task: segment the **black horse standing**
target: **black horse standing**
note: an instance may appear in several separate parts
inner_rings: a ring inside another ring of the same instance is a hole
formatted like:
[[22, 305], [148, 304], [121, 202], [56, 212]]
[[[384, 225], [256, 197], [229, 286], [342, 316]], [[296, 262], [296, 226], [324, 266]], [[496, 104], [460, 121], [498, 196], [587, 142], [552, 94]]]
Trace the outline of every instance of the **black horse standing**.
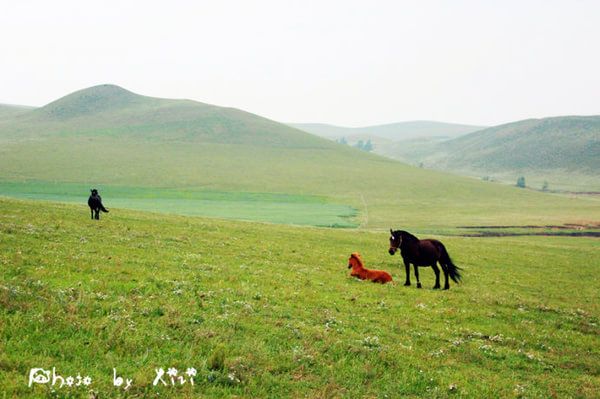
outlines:
[[99, 194], [97, 189], [91, 189], [91, 194], [88, 200], [88, 205], [91, 211], [91, 218], [94, 219], [99, 220], [99, 215], [100, 211], [108, 213], [109, 211], [103, 206], [101, 197]]
[[445, 281], [444, 289], [450, 289], [448, 276], [455, 282], [459, 283], [461, 276], [459, 272], [460, 268], [453, 264], [445, 247], [440, 241], [433, 239], [420, 240], [413, 235], [405, 231], [400, 230], [394, 231], [390, 229], [391, 235], [389, 253], [393, 256], [399, 248], [404, 262], [406, 273], [406, 279], [405, 286], [410, 286], [410, 264], [414, 264], [414, 270], [417, 281], [417, 288], [421, 288], [419, 277], [418, 267], [423, 266], [429, 266], [433, 268], [436, 276], [435, 290], [440, 288], [440, 271], [437, 265], [438, 261], [444, 271]]

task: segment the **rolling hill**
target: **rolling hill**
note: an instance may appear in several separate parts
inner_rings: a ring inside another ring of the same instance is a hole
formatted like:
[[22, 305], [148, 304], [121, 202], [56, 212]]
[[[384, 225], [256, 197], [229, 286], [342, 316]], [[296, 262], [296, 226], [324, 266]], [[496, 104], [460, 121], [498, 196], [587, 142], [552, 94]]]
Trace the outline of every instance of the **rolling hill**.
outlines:
[[558, 182], [562, 179], [564, 185], [576, 179], [588, 180], [591, 185], [596, 180], [595, 189], [600, 189], [600, 116], [566, 116], [539, 119], [530, 119], [489, 128], [441, 143], [435, 146], [431, 146], [427, 155], [423, 156], [423, 161], [427, 164], [438, 168], [476, 175], [492, 175], [510, 178], [514, 182], [519, 175], [530, 176], [541, 185], [540, 179]]
[[[414, 122], [416, 128], [412, 137], [397, 135], [401, 139], [391, 139], [392, 135], [383, 133], [378, 135], [368, 134], [367, 130], [376, 131], [378, 127], [351, 129], [319, 124], [298, 124], [294, 126], [324, 137], [344, 137], [349, 144], [353, 145], [360, 140], [370, 140], [374, 146], [373, 153], [405, 162], [474, 177], [481, 177], [513, 184], [519, 176], [527, 176], [528, 185], [538, 189], [548, 184], [550, 190], [583, 191], [600, 191], [600, 130], [600, 116], [564, 116], [520, 121], [468, 132], [469, 125], [448, 125], [447, 135], [443, 134], [445, 124]], [[386, 125], [387, 132], [392, 131], [395, 125]]]
[[15, 118], [0, 123], [0, 134], [4, 137], [21, 137], [94, 136], [166, 141], [186, 141], [237, 144], [283, 145], [287, 147], [326, 147], [330, 144], [323, 140], [319, 140], [275, 122], [237, 109], [220, 107], [188, 100], [177, 100], [153, 98], [139, 95], [114, 85], [101, 85], [75, 92], [30, 112], [17, 114]]
[[326, 140], [265, 118], [236, 109], [220, 107], [188, 100], [172, 100], [141, 96], [113, 85], [101, 85], [70, 94], [43, 107], [0, 120], [0, 194], [19, 197], [85, 202], [89, 187], [99, 187], [110, 209], [112, 198], [118, 207], [184, 214], [314, 225], [375, 227], [414, 226], [442, 229], [449, 226], [495, 224], [503, 214], [502, 222], [518, 224], [558, 223], [600, 219], [599, 203], [585, 199], [570, 199], [540, 194], [411, 166]]
[[26, 106], [20, 105], [4, 104], [0, 104], [0, 119], [5, 118], [12, 117], [34, 109], [35, 107]]

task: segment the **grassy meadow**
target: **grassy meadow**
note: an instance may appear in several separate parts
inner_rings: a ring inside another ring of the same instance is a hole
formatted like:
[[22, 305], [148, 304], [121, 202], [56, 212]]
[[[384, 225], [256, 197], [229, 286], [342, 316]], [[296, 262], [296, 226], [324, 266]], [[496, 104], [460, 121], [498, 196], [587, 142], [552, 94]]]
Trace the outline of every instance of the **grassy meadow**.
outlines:
[[[112, 186], [95, 186], [105, 198], [110, 198], [110, 207], [133, 209], [190, 216], [202, 216], [240, 220], [259, 221], [284, 224], [308, 225], [328, 227], [358, 227], [354, 220], [357, 215], [357, 210], [349, 206], [332, 203], [323, 197], [304, 195], [295, 195], [264, 193], [234, 192], [226, 192], [210, 190]], [[88, 192], [91, 186], [79, 183], [58, 183], [30, 181], [31, 182], [0, 182], [0, 194], [16, 198], [75, 203], [85, 202], [85, 195], [81, 194]]]
[[[431, 269], [421, 269], [422, 289], [401, 286], [404, 279], [399, 257], [387, 255], [388, 235], [385, 230], [347, 230], [275, 225], [157, 214], [115, 209], [99, 221], [88, 220], [88, 209], [82, 205], [33, 202], [0, 198], [0, 384], [4, 397], [89, 397], [90, 389], [102, 397], [332, 397], [438, 397], [596, 397], [600, 389], [600, 311], [597, 297], [599, 289], [600, 242], [596, 238], [542, 237], [470, 238], [455, 236], [440, 237], [465, 276], [462, 284], [445, 291], [430, 290], [435, 280]], [[368, 267], [390, 270], [396, 283], [383, 286], [351, 279], [346, 266], [349, 253], [360, 250]], [[27, 386], [30, 368], [55, 369], [62, 376], [81, 374], [93, 378], [90, 386], [54, 388], [44, 385]], [[196, 369], [195, 386], [152, 386], [156, 368]], [[120, 376], [134, 379], [127, 393], [113, 385], [113, 366]]]
[[[174, 397], [179, 398], [296, 398], [597, 397], [600, 390], [600, 310], [598, 306], [600, 245], [598, 237], [530, 236], [522, 234], [600, 232], [600, 201], [596, 198], [543, 193], [415, 167], [325, 140], [243, 111], [189, 101], [146, 98], [109, 84], [75, 92], [41, 108], [10, 110], [0, 116], [0, 398], [120, 398]], [[464, 282], [448, 291], [433, 291], [434, 277], [431, 269], [420, 269], [424, 290], [405, 286], [401, 257], [387, 255], [389, 227], [441, 239], [464, 274]], [[350, 279], [346, 260], [354, 250], [362, 253], [367, 267], [390, 270], [396, 283], [383, 286]], [[28, 383], [31, 369], [53, 369], [61, 376], [90, 376], [91, 385], [62, 387]], [[94, 222], [86, 205], [89, 188], [98, 188], [110, 212]], [[153, 387], [155, 370], [175, 368], [163, 383]], [[121, 378], [134, 380], [128, 390], [113, 385], [113, 367]], [[184, 372], [195, 369], [194, 386]], [[502, 233], [520, 236], [469, 237]]]
[[[166, 194], [165, 189], [182, 192], [191, 190], [242, 193], [267, 193], [324, 198], [324, 202], [355, 208], [359, 213], [351, 222], [365, 228], [400, 227], [410, 228], [466, 225], [505, 224], [555, 224], [600, 220], [600, 202], [584, 198], [573, 198], [550, 195], [414, 167], [339, 145], [329, 148], [282, 148], [212, 143], [163, 143], [96, 137], [92, 138], [58, 138], [28, 142], [5, 143], [0, 149], [0, 180], [3, 186], [20, 184], [32, 188], [31, 195], [37, 190], [29, 182], [45, 183], [51, 188], [57, 184], [81, 184], [80, 201], [85, 203], [90, 188], [95, 187], [150, 188]], [[106, 207], [120, 199], [102, 192]], [[197, 215], [211, 216], [199, 204], [196, 208]], [[241, 215], [241, 219], [252, 219], [251, 215]], [[0, 195], [11, 195], [4, 188]]]

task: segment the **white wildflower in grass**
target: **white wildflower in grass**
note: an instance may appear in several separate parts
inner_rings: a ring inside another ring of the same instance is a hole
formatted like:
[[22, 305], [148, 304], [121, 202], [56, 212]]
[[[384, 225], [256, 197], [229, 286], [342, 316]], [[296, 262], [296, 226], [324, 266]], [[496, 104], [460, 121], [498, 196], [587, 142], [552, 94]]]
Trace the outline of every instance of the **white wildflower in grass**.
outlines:
[[465, 342], [460, 338], [458, 338], [452, 341], [452, 345], [457, 346], [461, 345], [461, 344]]
[[480, 332], [474, 331], [475, 332], [470, 332], [467, 336], [468, 339], [474, 339], [472, 338], [481, 339], [485, 336]]
[[236, 376], [235, 372], [230, 372], [229, 374], [228, 372], [227, 378], [228, 378], [230, 382], [237, 383], [241, 382], [240, 381], [240, 379]]
[[514, 393], [518, 396], [520, 396], [524, 394], [525, 392], [525, 387], [521, 385], [517, 384], [514, 389]]
[[341, 324], [341, 322], [336, 319], [332, 316], [331, 316], [327, 318], [325, 322], [325, 328], [329, 330], [330, 329], [339, 324]]
[[36, 288], [42, 288], [47, 284], [45, 283], [40, 280], [37, 280], [32, 283], [32, 285]]
[[400, 342], [400, 347], [406, 350], [412, 351], [413, 348], [412, 345], [405, 345], [401, 343]]
[[107, 299], [108, 297], [108, 295], [102, 292], [97, 292], [94, 294], [96, 299], [101, 301]]
[[294, 346], [292, 349], [292, 356], [294, 361], [297, 362], [304, 362], [309, 364], [313, 364], [314, 358], [312, 355], [305, 353], [305, 349], [299, 346]]
[[172, 290], [173, 294], [177, 295], [181, 295], [183, 294], [183, 290], [180, 288], [176, 288], [178, 289], [174, 289], [173, 292]]
[[490, 345], [485, 344], [480, 346], [479, 345], [479, 349], [485, 353], [492, 353], [494, 352], [494, 348]]
[[433, 357], [440, 357], [444, 354], [444, 350], [442, 349], [438, 349], [440, 350], [432, 351], [428, 354]]
[[422, 309], [426, 309], [427, 307], [427, 305], [423, 303], [419, 303], [415, 305], [417, 308]]
[[373, 349], [379, 348], [381, 346], [380, 343], [378, 336], [366, 336], [368, 337], [364, 337], [362, 341], [362, 345], [368, 348]]
[[128, 328], [131, 330], [136, 330], [136, 325], [134, 321], [132, 319], [128, 318], [127, 321]]
[[497, 334], [499, 335], [495, 335], [489, 338], [490, 341], [495, 342], [503, 342], [504, 340], [504, 336], [501, 334]]

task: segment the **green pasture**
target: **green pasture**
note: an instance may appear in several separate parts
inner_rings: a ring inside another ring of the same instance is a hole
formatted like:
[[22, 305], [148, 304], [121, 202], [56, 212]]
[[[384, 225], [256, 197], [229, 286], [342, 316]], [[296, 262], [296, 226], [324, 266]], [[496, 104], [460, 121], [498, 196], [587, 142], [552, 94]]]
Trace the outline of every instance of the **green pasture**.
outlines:
[[[280, 148], [225, 144], [173, 142], [168, 145], [152, 142], [95, 137], [91, 138], [57, 138], [27, 142], [4, 142], [0, 148], [0, 180], [4, 182], [19, 182], [76, 183], [86, 191], [91, 187], [121, 187], [163, 189], [185, 191], [211, 191], [235, 193], [275, 193], [294, 196], [324, 197], [327, 204], [344, 205], [343, 210], [324, 211], [328, 215], [346, 215], [349, 208], [357, 209], [360, 215], [351, 222], [366, 228], [382, 228], [394, 226], [412, 228], [427, 226], [432, 228], [464, 225], [509, 224], [562, 224], [600, 219], [600, 201], [542, 193], [414, 167], [349, 148]], [[102, 192], [108, 206], [119, 202], [120, 198]], [[329, 219], [308, 224], [327, 225], [343, 222]], [[251, 212], [240, 219], [258, 219]], [[208, 213], [194, 213], [206, 216], [215, 215]], [[260, 216], [260, 220], [274, 220]]]
[[0, 195], [25, 199], [45, 200], [86, 204], [90, 188], [98, 188], [103, 196], [106, 207], [125, 208], [164, 213], [168, 213], [191, 216], [202, 216], [243, 220], [262, 221], [274, 223], [338, 227], [356, 227], [354, 220], [357, 213], [352, 207], [333, 203], [322, 197], [303, 195], [239, 192], [225, 192], [206, 190], [151, 188], [146, 187], [100, 186], [91, 184], [57, 183], [33, 181], [34, 182], [0, 182]]
[[[545, 237], [470, 238], [438, 235], [464, 273], [463, 283], [445, 291], [432, 290], [434, 279], [431, 269], [421, 269], [422, 289], [401, 286], [405, 276], [398, 256], [388, 256], [386, 230], [344, 230], [239, 222], [130, 211], [115, 208], [100, 221], [89, 220], [85, 205], [0, 199], [0, 385], [5, 398], [52, 397], [88, 398], [92, 389], [100, 398], [191, 397], [393, 398], [404, 397], [450, 398], [563, 397], [595, 398], [600, 390], [600, 329], [599, 288], [600, 242], [597, 238]], [[93, 377], [90, 387], [54, 388], [42, 385], [27, 386], [29, 371], [36, 367], [55, 370], [64, 376], [80, 373]], [[350, 252], [361, 251], [367, 266], [391, 271], [395, 284], [379, 285], [351, 279], [346, 266]], [[190, 366], [198, 370], [194, 386], [152, 386], [156, 368], [175, 367], [181, 375]], [[113, 366], [123, 376], [134, 380], [127, 394], [113, 385]]]

